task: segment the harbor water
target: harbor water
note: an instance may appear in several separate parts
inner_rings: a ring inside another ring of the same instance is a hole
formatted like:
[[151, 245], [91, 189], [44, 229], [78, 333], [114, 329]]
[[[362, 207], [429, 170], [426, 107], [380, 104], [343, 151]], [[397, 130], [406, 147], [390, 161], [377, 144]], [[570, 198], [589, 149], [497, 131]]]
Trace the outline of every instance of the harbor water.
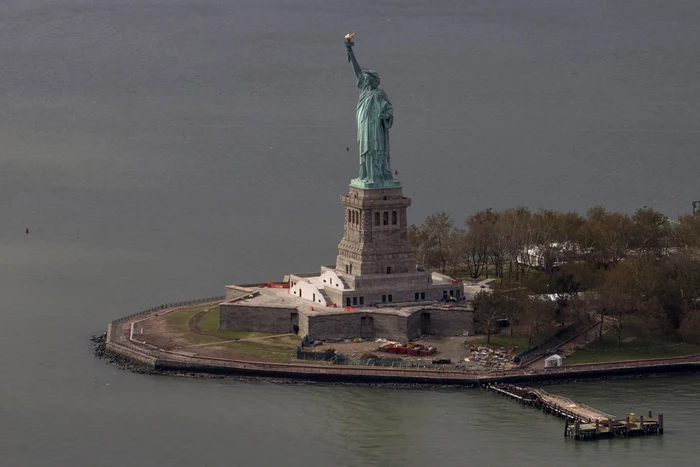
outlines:
[[89, 337], [104, 331], [109, 320], [163, 303], [222, 294], [224, 284], [280, 280], [283, 274], [310, 272], [333, 262], [342, 233], [343, 211], [339, 198], [359, 168], [355, 146], [356, 83], [343, 46], [344, 33], [355, 32], [355, 51], [361, 66], [377, 70], [393, 105], [392, 165], [413, 203], [408, 218], [414, 223], [443, 208], [460, 222], [477, 209], [526, 206], [583, 212], [595, 203], [626, 212], [649, 205], [673, 218], [688, 211], [700, 193], [697, 174], [700, 145], [700, 70], [697, 2], [691, 0], [616, 2], [582, 0], [366, 1], [269, 0], [4, 0], [0, 6], [0, 463], [7, 467], [62, 466], [216, 466], [249, 465], [430, 466], [697, 465], [700, 375], [579, 383], [548, 387], [550, 391], [614, 414], [664, 412], [665, 436], [580, 443], [564, 439], [564, 422], [479, 390], [429, 390], [149, 376], [125, 372], [92, 357]]

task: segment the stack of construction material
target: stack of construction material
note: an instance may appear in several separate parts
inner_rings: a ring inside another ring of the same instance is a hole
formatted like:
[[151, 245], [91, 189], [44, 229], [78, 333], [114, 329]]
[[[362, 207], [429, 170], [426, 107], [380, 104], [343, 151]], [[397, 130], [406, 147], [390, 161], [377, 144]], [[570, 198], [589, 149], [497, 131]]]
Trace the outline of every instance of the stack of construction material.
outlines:
[[494, 349], [487, 347], [479, 347], [472, 351], [470, 360], [482, 365], [491, 367], [502, 368], [508, 363], [512, 361], [512, 360], [505, 348], [498, 349]]
[[380, 351], [396, 354], [405, 354], [411, 356], [428, 356], [434, 354], [437, 350], [437, 348], [433, 346], [426, 346], [416, 343], [402, 343], [389, 341], [380, 345], [377, 350]]

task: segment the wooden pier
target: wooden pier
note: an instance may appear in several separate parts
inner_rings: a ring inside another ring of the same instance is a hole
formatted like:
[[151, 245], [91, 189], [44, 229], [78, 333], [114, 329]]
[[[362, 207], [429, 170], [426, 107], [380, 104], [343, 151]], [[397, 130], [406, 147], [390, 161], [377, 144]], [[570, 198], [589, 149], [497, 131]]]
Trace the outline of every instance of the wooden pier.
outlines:
[[507, 384], [488, 386], [488, 389], [521, 403], [565, 419], [564, 436], [578, 440], [587, 440], [614, 437], [623, 437], [643, 435], [662, 435], [664, 430], [663, 425], [663, 413], [654, 418], [650, 410], [647, 417], [630, 414], [623, 420], [619, 420], [614, 416], [594, 408], [573, 401], [565, 397], [551, 394], [541, 389], [536, 389]]

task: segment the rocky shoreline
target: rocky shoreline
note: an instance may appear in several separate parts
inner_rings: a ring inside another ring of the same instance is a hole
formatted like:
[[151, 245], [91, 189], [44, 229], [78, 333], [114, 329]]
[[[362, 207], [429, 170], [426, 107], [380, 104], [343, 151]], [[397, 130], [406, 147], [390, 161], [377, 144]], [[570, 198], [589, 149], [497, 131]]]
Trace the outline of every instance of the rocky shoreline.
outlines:
[[162, 374], [155, 369], [119, 353], [109, 352], [106, 347], [106, 333], [98, 335], [93, 335], [90, 339], [93, 346], [93, 352], [95, 357], [115, 366], [120, 369], [131, 371], [135, 373], [148, 374]]

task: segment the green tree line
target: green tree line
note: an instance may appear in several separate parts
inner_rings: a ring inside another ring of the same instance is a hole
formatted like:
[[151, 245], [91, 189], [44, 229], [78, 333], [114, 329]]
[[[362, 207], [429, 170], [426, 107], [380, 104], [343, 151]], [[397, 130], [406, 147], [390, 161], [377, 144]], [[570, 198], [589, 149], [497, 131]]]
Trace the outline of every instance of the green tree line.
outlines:
[[478, 294], [474, 301], [478, 321], [488, 335], [494, 330], [495, 320], [505, 318], [518, 327], [520, 333], [532, 338], [554, 326], [572, 322], [590, 320], [592, 324], [606, 316], [620, 342], [625, 330], [631, 327], [646, 337], [700, 342], [700, 216], [686, 215], [673, 222], [663, 214], [650, 208], [638, 209], [633, 215], [609, 211], [596, 205], [583, 214], [546, 210], [534, 212], [525, 207], [500, 210], [488, 209], [474, 213], [466, 219], [461, 227], [445, 212], [434, 213], [421, 224], [409, 227], [409, 237], [418, 263], [424, 267], [463, 278], [497, 278], [499, 283], [490, 294]]

